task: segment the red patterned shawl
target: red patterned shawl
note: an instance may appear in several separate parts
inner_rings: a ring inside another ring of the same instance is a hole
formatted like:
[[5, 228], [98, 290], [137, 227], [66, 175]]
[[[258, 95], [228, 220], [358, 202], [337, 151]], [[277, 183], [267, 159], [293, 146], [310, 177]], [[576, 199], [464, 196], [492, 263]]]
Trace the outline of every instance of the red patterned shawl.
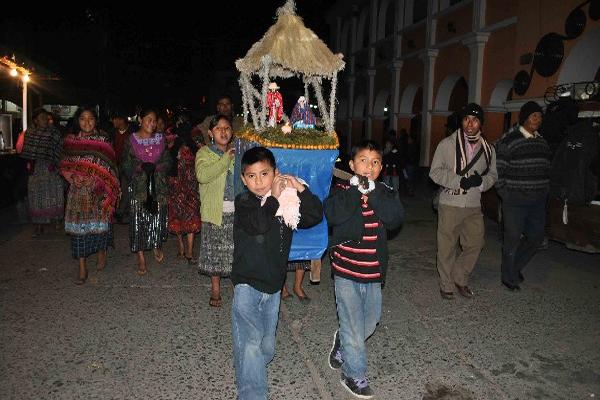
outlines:
[[60, 163], [61, 174], [67, 178], [73, 175], [79, 175], [85, 177], [92, 177], [95, 181], [95, 190], [100, 194], [104, 195], [102, 206], [103, 210], [112, 213], [120, 196], [120, 186], [118, 176], [115, 152], [107, 136], [100, 133], [96, 133], [85, 137], [79, 136], [66, 138], [63, 147], [63, 152], [64, 156]]

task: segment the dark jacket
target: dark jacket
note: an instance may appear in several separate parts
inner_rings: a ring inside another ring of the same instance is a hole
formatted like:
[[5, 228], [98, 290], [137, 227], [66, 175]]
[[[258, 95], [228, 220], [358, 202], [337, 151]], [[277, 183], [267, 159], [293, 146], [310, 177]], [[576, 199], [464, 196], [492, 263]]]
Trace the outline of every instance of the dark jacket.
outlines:
[[589, 120], [567, 127], [566, 135], [555, 154], [550, 173], [550, 189], [552, 197], [562, 200], [568, 200], [568, 204], [584, 205], [595, 199], [599, 176], [592, 166], [597, 165], [600, 152], [598, 136]]
[[[248, 284], [260, 292], [272, 294], [282, 289], [285, 278], [288, 259], [292, 238], [292, 229], [283, 223], [280, 218], [275, 216], [279, 203], [277, 199], [271, 196], [267, 198], [265, 204], [261, 207], [261, 200], [251, 192], [245, 192], [238, 195], [235, 200], [234, 235], [234, 254], [231, 278], [234, 285], [242, 283]], [[323, 208], [320, 200], [306, 188], [299, 196], [300, 200], [300, 220], [297, 228], [309, 228], [319, 223], [323, 217]]]
[[385, 174], [391, 176], [396, 175], [400, 175], [402, 170], [405, 166], [405, 162], [402, 158], [399, 148], [394, 147], [391, 151], [383, 156], [383, 165]]
[[[364, 232], [364, 224], [361, 205], [361, 194], [356, 186], [351, 186], [347, 189], [338, 185], [332, 189], [331, 193], [324, 203], [325, 214], [328, 223], [333, 229], [329, 248], [352, 240], [357, 242], [362, 239]], [[377, 181], [375, 188], [368, 196], [368, 203], [380, 221], [377, 244], [377, 255], [384, 281], [387, 270], [388, 258], [387, 237], [386, 230], [392, 230], [401, 226], [404, 220], [404, 208], [400, 201], [398, 192]]]

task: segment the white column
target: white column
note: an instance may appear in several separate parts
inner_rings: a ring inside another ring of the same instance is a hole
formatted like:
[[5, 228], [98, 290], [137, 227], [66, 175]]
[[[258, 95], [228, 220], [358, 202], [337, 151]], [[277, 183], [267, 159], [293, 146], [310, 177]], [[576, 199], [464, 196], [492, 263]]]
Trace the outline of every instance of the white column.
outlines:
[[367, 113], [367, 130], [366, 134], [368, 139], [371, 139], [372, 135], [373, 106], [374, 104], [374, 86], [376, 70], [371, 68], [366, 71], [368, 78], [368, 90]]
[[469, 75], [469, 79], [468, 83], [469, 89], [469, 102], [474, 102], [481, 105], [481, 90], [483, 74], [483, 61], [485, 46], [490, 34], [486, 32], [484, 33], [476, 33], [472, 36], [462, 41], [462, 43], [468, 47], [470, 52]]
[[359, 10], [357, 4], [351, 6], [352, 12], [349, 47], [350, 51], [347, 67], [348, 99], [348, 110], [347, 125], [348, 129], [347, 136], [347, 152], [350, 153], [352, 145], [352, 133], [355, 92], [356, 59], [355, 52], [358, 47], [357, 41], [358, 19]]
[[437, 19], [432, 17], [434, 11], [434, 7], [438, 7], [434, 0], [428, 0], [428, 10], [426, 20], [426, 44], [427, 48], [436, 45], [437, 27]]
[[22, 122], [23, 130], [27, 129], [28, 114], [28, 110], [27, 101], [28, 103], [27, 94], [27, 79], [24, 77], [22, 80], [23, 89], [22, 90], [22, 103], [23, 101], [22, 110]]
[[485, 18], [486, 14], [486, 10], [487, 0], [473, 0], [473, 14], [472, 26], [473, 32], [477, 32], [484, 28], [486, 24]]
[[394, 32], [393, 39], [394, 37], [393, 48], [393, 55], [394, 59], [400, 58], [402, 55], [402, 35], [398, 33], [404, 26], [404, 0], [394, 0], [396, 4], [395, 5], [395, 13]]
[[413, 25], [414, 5], [414, 0], [406, 0], [405, 2], [404, 25], [402, 26], [407, 27]]
[[433, 103], [433, 89], [436, 59], [439, 51], [436, 49], [428, 49], [421, 56], [424, 66], [423, 96], [422, 113], [422, 122], [420, 142], [421, 149], [420, 158], [420, 162], [421, 166], [429, 166], [430, 162], [429, 158], [431, 142], [431, 114]]
[[369, 43], [375, 43], [377, 40], [377, 31], [378, 13], [379, 9], [378, 4], [378, 0], [371, 0], [370, 5], [370, 13], [369, 36]]
[[367, 70], [368, 82], [367, 120], [367, 138], [372, 139], [373, 105], [374, 107], [374, 91], [376, 70], [374, 69], [375, 61], [375, 55], [376, 51], [375, 44], [377, 40], [377, 31], [378, 11], [379, 9], [378, 4], [378, 0], [370, 0], [370, 7], [369, 42], [368, 56], [369, 54], [368, 64], [369, 66]]
[[397, 125], [398, 117], [400, 102], [400, 84], [401, 72], [403, 64], [403, 61], [394, 61], [392, 64], [392, 72], [393, 78], [392, 85], [392, 100], [390, 116], [390, 129], [397, 130]]
[[355, 77], [352, 75], [347, 78], [348, 88], [348, 111], [347, 116], [348, 114], [347, 121], [347, 152], [350, 153], [352, 145], [352, 131], [353, 119], [354, 99]]
[[341, 48], [342, 19], [341, 17], [336, 17], [335, 24], [335, 43], [334, 48], [336, 53], [339, 53]]
[[[350, 32], [350, 52], [353, 53], [356, 51], [359, 46], [357, 43], [358, 20], [358, 5], [352, 5], [352, 16]], [[351, 71], [354, 73], [354, 70]]]

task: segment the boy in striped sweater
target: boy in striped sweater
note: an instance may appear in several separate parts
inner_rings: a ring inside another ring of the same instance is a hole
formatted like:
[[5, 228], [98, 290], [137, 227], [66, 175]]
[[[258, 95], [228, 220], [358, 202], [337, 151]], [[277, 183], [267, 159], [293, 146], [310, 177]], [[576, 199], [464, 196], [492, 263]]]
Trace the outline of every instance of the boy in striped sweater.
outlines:
[[380, 146], [372, 141], [364, 141], [353, 148], [349, 165], [354, 174], [348, 185], [338, 185], [332, 189], [330, 196], [325, 201], [325, 214], [329, 224], [333, 229], [330, 253], [332, 270], [334, 275], [336, 302], [339, 324], [339, 329], [334, 334], [333, 346], [329, 355], [329, 364], [332, 369], [342, 369], [341, 383], [344, 388], [358, 398], [371, 398], [373, 394], [366, 377], [367, 363], [365, 341], [374, 331], [381, 315], [381, 286], [385, 279], [388, 257], [386, 231], [399, 227], [403, 223], [404, 211], [397, 191], [377, 181], [382, 169], [382, 152]]

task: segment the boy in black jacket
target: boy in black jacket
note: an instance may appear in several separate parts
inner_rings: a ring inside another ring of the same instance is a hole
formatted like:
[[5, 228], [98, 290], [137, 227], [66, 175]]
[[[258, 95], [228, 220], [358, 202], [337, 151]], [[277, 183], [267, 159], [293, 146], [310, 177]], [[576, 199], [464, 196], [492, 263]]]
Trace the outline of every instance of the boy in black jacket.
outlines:
[[275, 215], [280, 205], [278, 200], [283, 190], [287, 187], [296, 188], [300, 202], [300, 218], [297, 228], [308, 228], [319, 223], [324, 216], [321, 201], [294, 177], [289, 175], [280, 175], [276, 168], [275, 160], [271, 151], [263, 147], [256, 147], [245, 152], [241, 161], [242, 179], [249, 192], [239, 194], [235, 200], [234, 235], [234, 256], [231, 277], [234, 287], [234, 296], [232, 310], [232, 329], [235, 371], [239, 399], [267, 399], [267, 365], [272, 359], [274, 355], [275, 338], [280, 300], [280, 292], [284, 282], [292, 237], [292, 229], [285, 224], [283, 220]]
[[355, 174], [347, 185], [339, 185], [333, 189], [330, 195], [325, 201], [325, 213], [329, 225], [333, 227], [330, 255], [334, 279], [339, 328], [334, 334], [333, 345], [329, 355], [329, 364], [332, 369], [342, 369], [341, 382], [344, 388], [357, 397], [362, 398], [372, 398], [373, 394], [366, 377], [367, 363], [365, 341], [374, 331], [381, 315], [381, 284], [384, 280], [388, 261], [386, 229], [390, 230], [398, 227], [403, 223], [404, 211], [396, 190], [376, 181], [382, 169], [382, 152], [378, 144], [371, 141], [364, 141], [352, 149], [350, 168]]

